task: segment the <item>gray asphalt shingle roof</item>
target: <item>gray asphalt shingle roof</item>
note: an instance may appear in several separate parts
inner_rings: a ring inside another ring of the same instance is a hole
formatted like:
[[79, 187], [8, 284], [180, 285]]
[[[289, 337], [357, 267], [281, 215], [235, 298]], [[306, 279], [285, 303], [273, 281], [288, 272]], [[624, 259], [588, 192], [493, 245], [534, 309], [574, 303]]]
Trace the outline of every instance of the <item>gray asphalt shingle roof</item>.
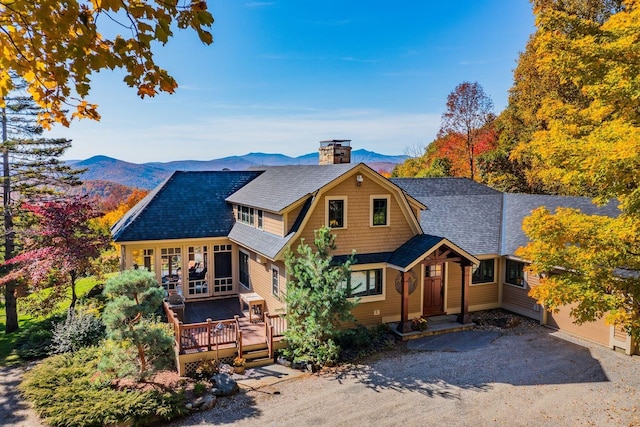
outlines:
[[136, 205], [119, 221], [111, 229], [113, 238], [117, 242], [227, 236], [233, 227], [234, 221], [232, 206], [224, 201], [227, 197], [260, 175], [260, 171], [222, 171], [188, 172], [179, 171], [174, 173]]
[[413, 237], [398, 248], [396, 249], [388, 260], [390, 264], [400, 267], [405, 268], [426, 252], [444, 240], [443, 237], [426, 234], [421, 234]]
[[337, 165], [312, 165], [290, 166], [278, 166], [265, 168], [263, 173], [257, 178], [227, 198], [228, 202], [252, 207], [274, 212], [279, 212], [303, 198], [313, 193], [358, 165], [354, 164], [341, 164]]
[[245, 224], [238, 222], [232, 227], [228, 237], [233, 241], [273, 260], [281, 249], [287, 245], [293, 236], [293, 232], [284, 237], [282, 237], [266, 232]]
[[502, 242], [500, 254], [505, 255], [514, 254], [518, 247], [526, 245], [529, 241], [522, 229], [522, 220], [538, 207], [544, 206], [553, 213], [558, 207], [579, 208], [583, 213], [591, 215], [618, 216], [620, 212], [617, 207], [617, 202], [613, 201], [606, 205], [601, 207], [594, 204], [589, 197], [578, 197], [547, 195], [517, 194], [508, 193], [504, 193], [504, 209], [503, 234], [504, 238]]
[[415, 198], [424, 197], [451, 196], [482, 195], [500, 195], [502, 193], [489, 187], [466, 178], [446, 177], [440, 178], [390, 178], [390, 181], [399, 186], [409, 194]]
[[413, 197], [427, 206], [427, 210], [422, 212], [420, 221], [423, 231], [428, 234], [442, 236], [474, 255], [499, 253], [500, 247], [502, 224], [502, 193], [466, 178], [450, 178], [392, 178], [391, 181], [400, 187]]

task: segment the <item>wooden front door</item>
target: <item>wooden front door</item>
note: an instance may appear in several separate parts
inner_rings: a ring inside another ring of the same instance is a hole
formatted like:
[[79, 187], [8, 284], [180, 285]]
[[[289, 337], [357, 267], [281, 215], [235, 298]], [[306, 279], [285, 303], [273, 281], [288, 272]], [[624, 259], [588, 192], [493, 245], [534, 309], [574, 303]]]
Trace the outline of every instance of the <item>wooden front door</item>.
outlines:
[[444, 295], [443, 276], [442, 272], [443, 268], [442, 264], [438, 264], [434, 265], [429, 265], [425, 266], [425, 271], [423, 295], [423, 315], [426, 316], [442, 314], [444, 313]]

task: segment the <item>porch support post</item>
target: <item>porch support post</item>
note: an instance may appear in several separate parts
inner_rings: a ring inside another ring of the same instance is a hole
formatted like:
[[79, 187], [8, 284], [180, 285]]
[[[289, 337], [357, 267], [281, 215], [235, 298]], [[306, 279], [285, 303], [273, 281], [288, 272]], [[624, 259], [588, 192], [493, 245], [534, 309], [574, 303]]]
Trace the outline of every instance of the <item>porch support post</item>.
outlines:
[[402, 286], [401, 311], [401, 319], [397, 327], [397, 331], [401, 333], [407, 333], [412, 331], [411, 323], [410, 323], [408, 318], [409, 294], [409, 275], [404, 272], [401, 272]]
[[471, 282], [472, 274], [472, 265], [463, 265], [462, 272], [462, 280], [461, 287], [462, 285], [461, 300], [461, 311], [458, 316], [457, 321], [462, 324], [466, 324], [471, 323], [471, 317], [468, 311], [468, 301], [469, 287]]

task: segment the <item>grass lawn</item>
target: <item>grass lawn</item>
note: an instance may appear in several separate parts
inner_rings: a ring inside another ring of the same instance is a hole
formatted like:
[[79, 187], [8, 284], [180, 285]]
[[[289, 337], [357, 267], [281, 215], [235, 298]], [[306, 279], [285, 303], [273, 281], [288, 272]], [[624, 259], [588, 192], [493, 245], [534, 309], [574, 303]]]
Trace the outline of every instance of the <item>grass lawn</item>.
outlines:
[[[18, 316], [20, 330], [14, 333], [8, 334], [4, 333], [6, 318], [6, 313], [4, 301], [0, 302], [0, 366], [20, 363], [21, 359], [14, 351], [19, 340], [30, 328], [37, 328], [38, 324], [45, 322], [48, 318], [35, 318], [20, 312], [20, 300], [18, 300]], [[79, 298], [87, 292], [98, 282], [93, 276], [88, 278], [83, 278], [78, 280], [76, 286], [76, 291]], [[71, 297], [70, 289], [68, 293], [69, 298], [64, 303], [59, 305], [55, 314], [61, 313], [68, 308]]]

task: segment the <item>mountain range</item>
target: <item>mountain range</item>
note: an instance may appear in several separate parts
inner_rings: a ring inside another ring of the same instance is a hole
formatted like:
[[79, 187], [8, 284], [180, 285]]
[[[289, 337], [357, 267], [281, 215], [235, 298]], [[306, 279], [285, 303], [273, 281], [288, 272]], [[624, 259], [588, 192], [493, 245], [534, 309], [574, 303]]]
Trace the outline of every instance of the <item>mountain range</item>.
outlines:
[[[252, 153], [241, 156], [233, 156], [205, 161], [191, 160], [181, 160], [162, 163], [155, 162], [136, 164], [101, 155], [94, 156], [88, 159], [68, 161], [73, 167], [87, 170], [79, 177], [84, 181], [106, 181], [113, 182], [131, 187], [150, 189], [154, 188], [176, 170], [189, 171], [221, 170], [226, 168], [232, 170], [245, 170], [253, 167], [270, 166], [301, 165], [310, 165], [318, 163], [318, 153], [314, 152], [297, 157], [290, 157], [282, 154]], [[405, 161], [408, 156], [402, 155], [385, 155], [362, 149], [352, 151], [351, 158], [353, 163], [364, 163], [375, 170], [391, 172], [396, 165]]]

